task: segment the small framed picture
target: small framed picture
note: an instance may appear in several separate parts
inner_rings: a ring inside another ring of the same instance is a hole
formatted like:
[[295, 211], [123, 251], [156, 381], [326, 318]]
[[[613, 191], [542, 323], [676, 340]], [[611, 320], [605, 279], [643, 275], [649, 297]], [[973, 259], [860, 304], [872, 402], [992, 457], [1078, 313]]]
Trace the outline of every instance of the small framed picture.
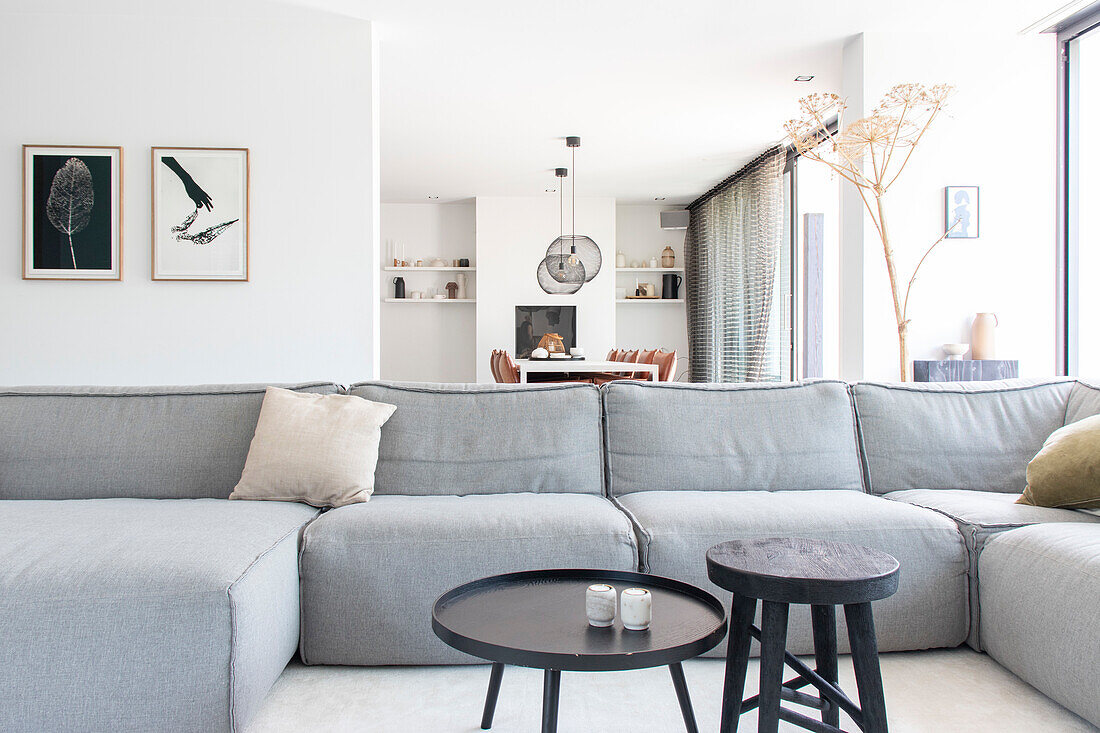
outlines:
[[945, 191], [945, 228], [947, 238], [979, 238], [979, 231], [980, 207], [978, 186], [946, 186]]
[[186, 281], [247, 281], [249, 277], [249, 150], [245, 148], [154, 147], [151, 152], [152, 180], [152, 279]]
[[122, 148], [117, 146], [63, 146], [23, 145], [23, 278], [55, 280], [122, 280]]

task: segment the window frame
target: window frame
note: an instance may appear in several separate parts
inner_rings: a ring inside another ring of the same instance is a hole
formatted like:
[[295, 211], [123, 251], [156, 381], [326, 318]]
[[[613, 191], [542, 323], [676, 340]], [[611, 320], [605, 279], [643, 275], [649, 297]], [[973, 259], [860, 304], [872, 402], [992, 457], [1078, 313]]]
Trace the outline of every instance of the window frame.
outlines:
[[1079, 137], [1076, 92], [1078, 81], [1073, 55], [1073, 42], [1091, 32], [1100, 33], [1100, 3], [1093, 4], [1048, 31], [1056, 33], [1058, 102], [1057, 168], [1056, 293], [1056, 372], [1065, 376], [1077, 376], [1079, 364], [1079, 246], [1077, 186], [1078, 182], [1078, 161], [1074, 155]]

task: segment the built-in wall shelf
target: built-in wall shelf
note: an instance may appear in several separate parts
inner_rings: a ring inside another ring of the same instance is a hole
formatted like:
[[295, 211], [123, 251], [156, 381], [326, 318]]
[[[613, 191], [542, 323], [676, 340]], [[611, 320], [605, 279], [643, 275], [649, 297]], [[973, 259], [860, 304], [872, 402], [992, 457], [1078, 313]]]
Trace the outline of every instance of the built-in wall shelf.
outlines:
[[644, 267], [635, 268], [629, 267], [623, 268], [616, 268], [616, 272], [621, 273], [684, 273], [684, 268], [670, 268], [656, 267], [658, 268]]
[[617, 299], [615, 303], [620, 304], [629, 303], [666, 304], [686, 303], [684, 299], [673, 299], [651, 298], [634, 298], [632, 299]]
[[476, 267], [456, 267], [452, 266], [438, 267], [430, 267], [426, 266], [418, 267], [401, 267], [387, 266], [383, 268], [384, 271], [405, 272], [471, 272], [476, 271]]
[[446, 304], [469, 303], [475, 303], [476, 299], [469, 298], [465, 299], [448, 299], [420, 298], [416, 299], [412, 298], [385, 298], [383, 302], [392, 303], [425, 304], [436, 304], [441, 303]]

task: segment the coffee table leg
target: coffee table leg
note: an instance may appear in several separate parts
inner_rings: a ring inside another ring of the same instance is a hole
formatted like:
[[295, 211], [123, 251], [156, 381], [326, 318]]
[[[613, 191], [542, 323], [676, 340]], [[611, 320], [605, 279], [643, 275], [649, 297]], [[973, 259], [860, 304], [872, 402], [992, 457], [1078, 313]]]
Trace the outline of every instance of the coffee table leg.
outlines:
[[760, 673], [760, 685], [758, 717], [758, 733], [777, 733], [778, 729], [784, 666], [788, 616], [788, 604], [764, 600], [762, 606]]
[[481, 724], [482, 730], [489, 730], [492, 726], [493, 719], [500, 688], [505, 665], [495, 661], [492, 666], [488, 690], [487, 692]]
[[543, 710], [542, 721], [542, 733], [557, 733], [558, 705], [560, 687], [560, 671], [547, 669], [544, 674]]
[[688, 733], [698, 733], [698, 729], [681, 662], [669, 665], [669, 668], [685, 724]]
[[887, 720], [883, 689], [877, 651], [877, 643], [871, 607], [871, 603], [845, 604], [845, 616], [852, 653], [852, 657], [865, 733], [888, 733]]
[[[838, 666], [835, 609], [833, 605], [811, 605], [811, 612], [816, 672], [836, 687], [838, 680]], [[840, 709], [834, 704], [828, 709], [822, 711], [822, 722], [839, 728]]]
[[731, 610], [720, 729], [721, 733], [736, 733], [741, 711], [752, 637], [749, 628], [754, 621], [757, 599], [734, 594]]

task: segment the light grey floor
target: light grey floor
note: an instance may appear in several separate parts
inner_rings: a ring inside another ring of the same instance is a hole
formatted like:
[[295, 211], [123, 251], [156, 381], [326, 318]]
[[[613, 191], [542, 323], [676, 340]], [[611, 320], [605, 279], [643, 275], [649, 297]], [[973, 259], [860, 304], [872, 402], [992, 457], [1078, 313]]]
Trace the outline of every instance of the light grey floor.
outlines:
[[[353, 667], [306, 667], [295, 663], [283, 673], [247, 733], [334, 731], [414, 733], [471, 733], [478, 730], [489, 670], [489, 666], [357, 668]], [[986, 656], [964, 649], [885, 654], [881, 661], [891, 733], [955, 731], [1011, 733], [1090, 732], [1098, 730], [1026, 685]], [[627, 672], [562, 675], [559, 729], [561, 733], [612, 731], [616, 733], [679, 732], [684, 728], [667, 668]], [[502, 733], [539, 731], [542, 675], [536, 670], [508, 667], [505, 672], [493, 730]], [[694, 660], [684, 666], [701, 731], [717, 731], [724, 669], [720, 660]], [[841, 657], [841, 684], [853, 691], [850, 658]], [[756, 693], [757, 663], [752, 660], [747, 695]], [[755, 731], [755, 712], [742, 717], [741, 731]], [[847, 730], [856, 730], [846, 717], [841, 724]], [[781, 730], [801, 730], [782, 723]]]

